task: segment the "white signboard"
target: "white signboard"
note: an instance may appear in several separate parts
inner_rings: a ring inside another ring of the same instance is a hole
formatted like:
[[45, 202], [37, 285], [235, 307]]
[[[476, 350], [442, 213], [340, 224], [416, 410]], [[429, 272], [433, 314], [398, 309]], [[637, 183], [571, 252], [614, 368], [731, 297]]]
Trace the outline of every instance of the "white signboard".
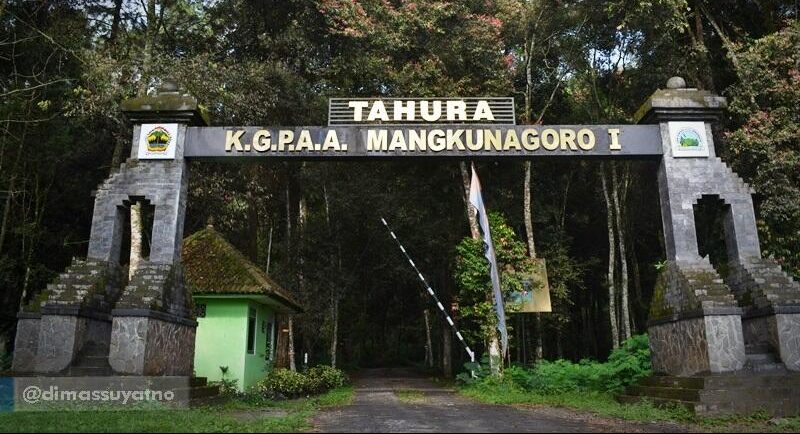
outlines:
[[178, 124], [142, 124], [139, 137], [138, 155], [138, 159], [174, 159], [176, 153]]
[[669, 132], [673, 157], [679, 158], [684, 157], [709, 157], [709, 148], [705, 125], [703, 122], [669, 122]]

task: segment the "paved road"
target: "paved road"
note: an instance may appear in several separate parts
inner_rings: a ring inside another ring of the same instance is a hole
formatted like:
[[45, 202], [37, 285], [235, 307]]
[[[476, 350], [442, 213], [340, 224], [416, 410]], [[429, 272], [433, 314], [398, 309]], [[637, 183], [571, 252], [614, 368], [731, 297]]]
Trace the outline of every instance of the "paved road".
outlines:
[[316, 432], [457, 432], [608, 432], [613, 431], [636, 432], [673, 432], [681, 428], [676, 426], [659, 424], [635, 424], [600, 418], [587, 413], [581, 413], [560, 409], [487, 405], [467, 399], [433, 381], [404, 370], [384, 369], [364, 372], [354, 380], [356, 391], [353, 404], [344, 407], [328, 409], [317, 415], [314, 422]]

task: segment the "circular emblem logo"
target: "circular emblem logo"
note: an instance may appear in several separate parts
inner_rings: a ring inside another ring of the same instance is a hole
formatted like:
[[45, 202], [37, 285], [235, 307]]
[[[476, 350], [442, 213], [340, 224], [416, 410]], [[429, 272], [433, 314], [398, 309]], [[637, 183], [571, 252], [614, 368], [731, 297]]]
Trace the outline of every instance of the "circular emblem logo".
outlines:
[[162, 152], [166, 151], [168, 147], [171, 140], [171, 136], [165, 128], [161, 127], [156, 127], [151, 130], [146, 136], [147, 146], [148, 151], [153, 152]]
[[702, 138], [696, 130], [691, 128], [687, 128], [679, 131], [677, 138], [678, 143], [681, 148], [699, 149], [702, 145]]

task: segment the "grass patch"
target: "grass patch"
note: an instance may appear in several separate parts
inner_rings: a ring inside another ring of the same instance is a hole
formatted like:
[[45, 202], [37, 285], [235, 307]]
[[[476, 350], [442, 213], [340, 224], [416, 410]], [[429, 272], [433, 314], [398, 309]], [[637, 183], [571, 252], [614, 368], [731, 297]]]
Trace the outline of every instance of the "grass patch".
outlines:
[[537, 405], [566, 408], [594, 413], [601, 416], [639, 422], [667, 422], [691, 425], [692, 431], [725, 432], [800, 432], [800, 417], [774, 419], [765, 413], [757, 413], [752, 415], [719, 417], [699, 417], [679, 406], [669, 408], [657, 407], [648, 402], [633, 404], [619, 404], [609, 392], [566, 392], [555, 394], [544, 394], [525, 391], [508, 383], [490, 384], [484, 382], [459, 387], [459, 392], [463, 395], [484, 403], [507, 405]]
[[394, 391], [394, 395], [403, 403], [414, 404], [419, 403], [424, 401], [424, 394], [419, 391], [411, 389], [400, 389]]
[[[336, 389], [315, 397], [286, 401], [261, 402], [258, 406], [237, 399], [222, 405], [183, 410], [139, 411], [89, 411], [77, 412], [69, 411], [0, 413], [0, 426], [3, 432], [297, 432], [311, 429], [310, 419], [316, 411], [324, 407], [344, 405], [350, 402], [353, 396], [353, 388], [348, 386]], [[246, 410], [257, 410], [264, 407], [275, 407], [286, 411], [286, 416], [266, 417], [258, 420], [244, 421], [233, 417], [234, 413]]]
[[473, 384], [475, 385], [462, 386], [459, 390], [461, 394], [479, 401], [494, 404], [517, 405], [539, 405], [568, 408], [593, 412], [601, 416], [614, 417], [627, 420], [640, 421], [689, 422], [693, 418], [689, 411], [682, 407], [664, 408], [656, 407], [649, 403], [631, 404], [619, 404], [610, 393], [600, 392], [576, 392], [572, 391], [556, 394], [541, 394], [533, 392], [527, 392], [513, 385], [505, 384], [490, 385], [485, 383]]
[[800, 432], [800, 417], [786, 418], [771, 418], [766, 412], [743, 416], [733, 416], [709, 418], [697, 418], [696, 423], [702, 430], [712, 432]]

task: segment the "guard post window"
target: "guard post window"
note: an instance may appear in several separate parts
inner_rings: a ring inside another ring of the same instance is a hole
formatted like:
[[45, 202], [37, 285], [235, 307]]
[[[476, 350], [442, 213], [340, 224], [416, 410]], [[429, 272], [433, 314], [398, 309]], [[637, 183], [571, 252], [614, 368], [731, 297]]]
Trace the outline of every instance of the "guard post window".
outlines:
[[256, 314], [256, 309], [252, 307], [249, 307], [248, 315], [247, 336], [247, 354], [255, 354], [256, 323], [257, 319]]

